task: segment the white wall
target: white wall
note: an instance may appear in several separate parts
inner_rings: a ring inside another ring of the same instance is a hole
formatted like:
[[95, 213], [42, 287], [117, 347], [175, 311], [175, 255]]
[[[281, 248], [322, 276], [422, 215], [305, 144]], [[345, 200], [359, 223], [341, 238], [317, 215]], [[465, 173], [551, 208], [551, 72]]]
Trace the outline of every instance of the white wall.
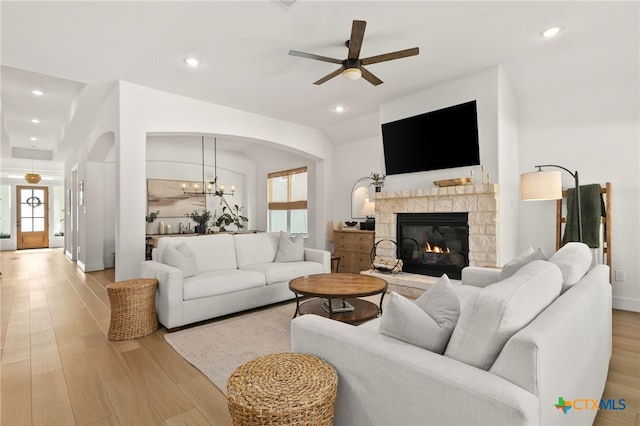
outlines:
[[[202, 182], [203, 178], [201, 135], [156, 135], [147, 137], [146, 161], [147, 179], [165, 179], [189, 182]], [[256, 165], [244, 155], [235, 152], [223, 151], [217, 148], [217, 174], [219, 179], [218, 184], [224, 184], [226, 193], [233, 184], [237, 190], [234, 195], [225, 197], [230, 205], [237, 204], [242, 208], [241, 214], [249, 218], [248, 226], [251, 228], [255, 223], [255, 203], [249, 203], [247, 193], [247, 182], [254, 182]], [[205, 135], [204, 182], [208, 183], [214, 179], [215, 175], [214, 169], [213, 136]], [[156, 230], [160, 220], [172, 227], [172, 232], [177, 233], [181, 222], [186, 227], [190, 221], [187, 217], [167, 218], [161, 210], [159, 217], [152, 225]], [[219, 197], [208, 196], [206, 200], [208, 210], [220, 212]]]
[[[579, 173], [581, 184], [612, 182], [612, 229], [612, 269], [625, 271], [626, 282], [613, 281], [614, 307], [629, 310], [640, 311], [640, 263], [638, 259], [640, 251], [639, 205], [640, 193], [640, 177], [638, 165], [640, 158], [639, 101], [638, 96], [640, 85], [636, 79], [608, 81], [582, 89], [541, 98], [524, 100], [519, 103], [520, 165], [521, 172], [534, 171], [537, 164], [557, 164]], [[542, 247], [548, 254], [555, 251], [555, 202], [522, 202], [520, 209], [520, 249], [527, 246]], [[563, 188], [574, 187], [573, 178], [563, 170]]]
[[[507, 78], [501, 67], [494, 67], [382, 104], [380, 108], [380, 122], [384, 123], [477, 99], [479, 143], [481, 164], [485, 166], [485, 175], [490, 174], [492, 182], [500, 184], [500, 208], [498, 262], [502, 264], [511, 259], [517, 254], [517, 205], [516, 201], [519, 196], [519, 187], [512, 182], [517, 176], [518, 134], [516, 121], [517, 111], [516, 101]], [[474, 182], [481, 182], [481, 166], [474, 166], [388, 176], [384, 190], [393, 190], [431, 188], [435, 180], [465, 177], [469, 177], [472, 169], [474, 173]]]
[[517, 101], [513, 92], [507, 76], [503, 69], [499, 67], [498, 80], [498, 139], [498, 163], [500, 190], [500, 200], [499, 231], [500, 250], [502, 263], [508, 262], [518, 252], [518, 233], [520, 197], [518, 158], [518, 148], [519, 142], [517, 116]]
[[[115, 132], [115, 170], [116, 188], [114, 204], [115, 224], [116, 280], [138, 277], [140, 262], [144, 260], [145, 246], [145, 225], [141, 218], [146, 214], [146, 167], [141, 167], [146, 161], [146, 139], [148, 134], [185, 133], [231, 135], [269, 142], [288, 150], [302, 153], [313, 162], [310, 184], [314, 186], [310, 192], [319, 200], [310, 200], [313, 210], [313, 216], [310, 220], [310, 234], [318, 241], [324, 241], [326, 230], [326, 207], [324, 189], [329, 181], [325, 169], [331, 166], [330, 161], [332, 146], [319, 130], [155, 90], [124, 82], [120, 82], [101, 110], [95, 126], [87, 137], [84, 146], [75, 152], [65, 166], [65, 174], [71, 177], [71, 170], [77, 165], [79, 180], [87, 178], [85, 162], [93, 144], [106, 132]], [[90, 232], [82, 215], [80, 222], [79, 243], [81, 247], [78, 264], [84, 264], [82, 247], [86, 246], [86, 232]], [[91, 214], [91, 206], [87, 206], [87, 214]], [[98, 235], [90, 234], [96, 238], [103, 238], [102, 234]], [[316, 245], [315, 241], [310, 238], [309, 243]]]
[[[351, 195], [354, 184], [362, 177], [368, 177], [372, 172], [383, 173], [384, 168], [381, 136], [364, 139], [345, 144], [336, 145], [334, 156], [335, 171], [332, 175], [331, 185], [334, 203], [334, 207], [331, 216], [335, 228], [339, 223], [352, 220], [351, 203]], [[363, 182], [368, 184], [368, 180]]]
[[[477, 100], [480, 159], [481, 163], [491, 175], [492, 182], [499, 182], [500, 178], [498, 164], [498, 67], [494, 67], [466, 76], [380, 105], [380, 123], [385, 123], [473, 100]], [[480, 176], [480, 166], [448, 169], [389, 176], [386, 182], [385, 189], [394, 190], [432, 187], [435, 180], [463, 177], [469, 177], [471, 168], [475, 170], [475, 177]]]

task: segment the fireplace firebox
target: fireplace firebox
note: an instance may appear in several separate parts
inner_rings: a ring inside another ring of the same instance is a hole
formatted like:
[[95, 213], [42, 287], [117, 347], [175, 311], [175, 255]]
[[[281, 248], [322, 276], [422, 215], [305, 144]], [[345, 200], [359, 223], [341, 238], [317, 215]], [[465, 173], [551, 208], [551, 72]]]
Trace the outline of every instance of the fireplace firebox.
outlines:
[[468, 213], [453, 212], [455, 213], [397, 213], [397, 227], [398, 255], [403, 261], [403, 271], [408, 272], [438, 277], [446, 273], [451, 279], [460, 279], [462, 269], [469, 264], [469, 236]]

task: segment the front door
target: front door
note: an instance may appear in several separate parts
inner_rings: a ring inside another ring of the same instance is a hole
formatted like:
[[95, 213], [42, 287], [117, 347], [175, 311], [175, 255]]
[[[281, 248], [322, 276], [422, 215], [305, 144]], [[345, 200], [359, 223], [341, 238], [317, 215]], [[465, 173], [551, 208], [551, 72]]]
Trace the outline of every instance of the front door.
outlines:
[[18, 219], [17, 224], [17, 249], [49, 248], [48, 221], [48, 187], [22, 186], [17, 186], [17, 215]]

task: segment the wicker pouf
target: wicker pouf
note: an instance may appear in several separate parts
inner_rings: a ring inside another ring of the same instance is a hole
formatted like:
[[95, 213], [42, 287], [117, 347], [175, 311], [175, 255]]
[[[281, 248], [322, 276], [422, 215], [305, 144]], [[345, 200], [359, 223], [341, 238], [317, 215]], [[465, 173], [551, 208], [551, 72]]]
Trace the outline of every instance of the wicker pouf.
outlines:
[[155, 310], [155, 295], [158, 283], [157, 279], [133, 279], [107, 284], [107, 292], [110, 300], [111, 310], [111, 317], [108, 335], [109, 340], [128, 340], [148, 335], [158, 329], [159, 325]]
[[227, 381], [227, 404], [234, 425], [332, 425], [333, 421], [338, 380], [337, 374], [333, 367], [319, 358], [311, 355], [287, 352], [262, 356], [246, 363], [235, 370]]

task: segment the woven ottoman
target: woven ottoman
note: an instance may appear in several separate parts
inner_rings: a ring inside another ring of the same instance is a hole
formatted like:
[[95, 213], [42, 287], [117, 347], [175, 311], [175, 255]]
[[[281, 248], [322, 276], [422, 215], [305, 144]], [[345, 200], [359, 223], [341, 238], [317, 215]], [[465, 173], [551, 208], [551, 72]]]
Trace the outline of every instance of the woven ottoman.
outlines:
[[155, 310], [155, 295], [158, 284], [157, 279], [133, 279], [107, 284], [107, 292], [110, 300], [111, 310], [111, 316], [108, 334], [109, 340], [127, 340], [145, 336], [157, 330], [159, 326]]
[[227, 381], [227, 404], [234, 425], [333, 425], [338, 379], [335, 369], [329, 364], [317, 357], [310, 355], [287, 352], [262, 356], [246, 363], [236, 369]]

